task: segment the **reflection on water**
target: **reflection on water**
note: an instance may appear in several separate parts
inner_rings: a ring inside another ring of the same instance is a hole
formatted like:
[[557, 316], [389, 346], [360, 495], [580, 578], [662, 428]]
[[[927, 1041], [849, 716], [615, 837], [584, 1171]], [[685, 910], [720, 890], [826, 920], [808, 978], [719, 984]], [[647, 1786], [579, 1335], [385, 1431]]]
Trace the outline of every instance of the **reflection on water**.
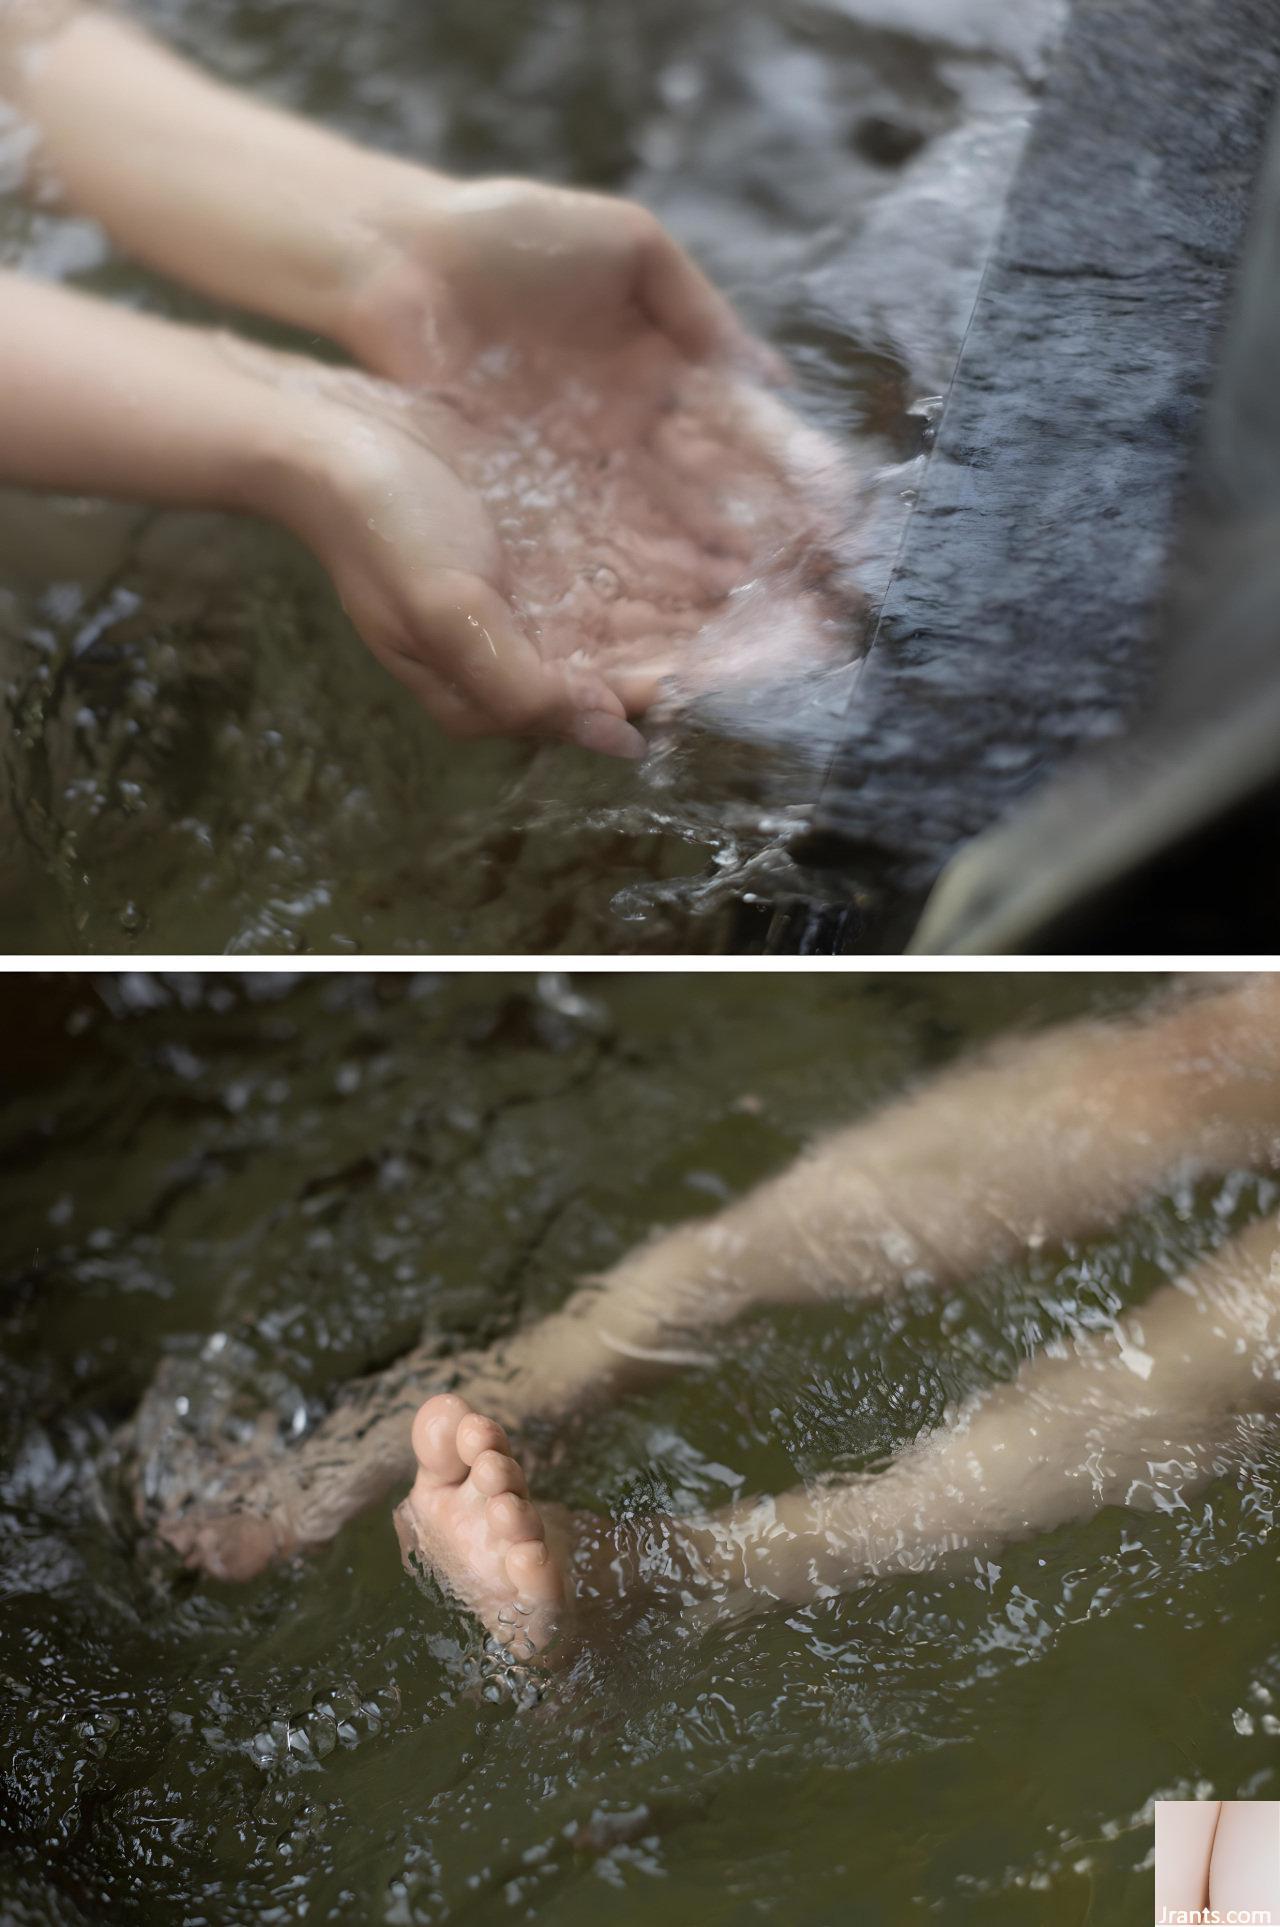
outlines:
[[[598, 766], [574, 752], [445, 743], [356, 646], [320, 574], [275, 531], [216, 520], [12, 501], [0, 532], [0, 677], [5, 685], [5, 813], [0, 830], [0, 938], [9, 949], [663, 950], [723, 948], [734, 904], [799, 890], [784, 845], [805, 817], [850, 692], [855, 635], [842, 662], [732, 700], [724, 695], [655, 730], [654, 752], [639, 772]], [[756, 0], [647, 5], [409, 5], [406, 0], [285, 0], [279, 5], [157, 0], [139, 11], [215, 70], [370, 140], [468, 171], [513, 170], [624, 189], [651, 202], [793, 361], [800, 410], [850, 448], [875, 479], [859, 546], [864, 587], [873, 600], [896, 548], [927, 425], [950, 376], [1060, 4], [979, 0]], [[186, 317], [210, 311], [115, 259], [91, 225], [7, 204], [0, 211], [0, 259]]]
[[[1143, 1919], [1153, 1797], [1276, 1797], [1280, 1701], [1273, 1525], [1280, 1462], [1273, 1453], [1165, 1514], [1107, 1510], [956, 1574], [887, 1580], [853, 1596], [694, 1635], [673, 1621], [611, 1656], [570, 1707], [523, 1714], [478, 1690], [474, 1631], [404, 1577], [383, 1505], [316, 1556], [239, 1589], [190, 1580], [139, 1554], [113, 1468], [110, 1440], [165, 1357], [211, 1424], [265, 1404], [287, 1430], [309, 1422], [337, 1384], [431, 1335], [448, 1351], [539, 1314], [653, 1228], [708, 1208], [782, 1165], [816, 1128], [864, 1109], [996, 1029], [1134, 996], [1095, 980], [905, 978], [796, 984], [783, 1036], [770, 984], [733, 980], [706, 998], [643, 975], [630, 980], [142, 980], [18, 986], [9, 1007], [0, 1353], [0, 1912], [6, 1920], [447, 1921], [648, 1922], [693, 1917], [795, 1920], [915, 1920], [1035, 1927]], [[1239, 1178], [1168, 1196], [1106, 1240], [1001, 1267], [943, 1303], [917, 1292], [875, 1308], [753, 1314], [716, 1361], [616, 1407], [554, 1454], [547, 1496], [635, 1518], [654, 1506], [713, 1504], [878, 1458], [1060, 1333], [1097, 1327], [1275, 1200], [1274, 1187]]]

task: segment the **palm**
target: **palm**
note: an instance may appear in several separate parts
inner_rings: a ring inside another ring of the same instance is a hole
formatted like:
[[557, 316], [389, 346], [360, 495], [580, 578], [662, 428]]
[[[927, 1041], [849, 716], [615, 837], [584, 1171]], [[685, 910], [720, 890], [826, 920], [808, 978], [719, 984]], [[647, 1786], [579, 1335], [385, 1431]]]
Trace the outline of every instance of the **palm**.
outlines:
[[[637, 330], [627, 339], [587, 352], [580, 346], [508, 346], [478, 357], [467, 377], [414, 403], [424, 437], [486, 511], [497, 552], [481, 570], [501, 590], [544, 657], [588, 659], [636, 709], [646, 707], [661, 680], [693, 666], [695, 637], [704, 672], [733, 627], [752, 656], [770, 639], [748, 636], [736, 594], [752, 583], [769, 595], [769, 636], [777, 639], [780, 600], [788, 605], [787, 650], [828, 652], [840, 629], [824, 584], [837, 532], [831, 452], [776, 402], [727, 373], [692, 367], [654, 330]], [[458, 514], [456, 567], [475, 567], [483, 546], [469, 517]]]
[[[593, 707], [648, 708], [664, 679], [723, 684], [828, 658], [847, 635], [847, 614], [833, 592], [834, 556], [851, 492], [831, 449], [766, 390], [735, 371], [774, 378], [778, 365], [650, 214], [632, 204], [526, 182], [453, 184], [442, 206], [428, 193], [370, 287], [357, 349], [366, 364], [395, 383], [375, 405], [395, 418], [392, 499], [372, 523], [398, 553], [398, 591], [389, 599], [386, 549], [354, 555], [354, 583], [335, 571], [367, 641], [455, 733], [477, 733], [494, 707], [484, 679], [501, 654], [507, 659], [507, 728], [537, 724], [517, 685], [573, 685]], [[491, 639], [514, 614], [519, 638]]]

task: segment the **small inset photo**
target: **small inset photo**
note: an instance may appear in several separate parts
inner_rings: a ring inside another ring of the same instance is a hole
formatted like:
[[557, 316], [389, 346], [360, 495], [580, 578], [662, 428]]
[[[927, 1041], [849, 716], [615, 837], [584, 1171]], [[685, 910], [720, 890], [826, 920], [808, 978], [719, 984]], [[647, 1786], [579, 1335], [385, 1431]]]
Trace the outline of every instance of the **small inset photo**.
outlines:
[[1155, 1808], [1155, 1922], [1162, 1927], [1280, 1927], [1280, 1801], [1157, 1801]]

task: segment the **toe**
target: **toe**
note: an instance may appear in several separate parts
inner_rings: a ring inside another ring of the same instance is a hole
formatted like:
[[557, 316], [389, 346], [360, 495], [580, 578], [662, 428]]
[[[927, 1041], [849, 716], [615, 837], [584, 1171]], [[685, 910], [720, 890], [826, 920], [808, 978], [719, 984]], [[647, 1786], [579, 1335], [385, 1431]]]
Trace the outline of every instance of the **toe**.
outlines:
[[507, 1577], [522, 1604], [545, 1606], [559, 1604], [564, 1598], [563, 1578], [559, 1567], [545, 1544], [537, 1540], [515, 1544], [507, 1554], [505, 1564]]
[[473, 1467], [482, 1454], [489, 1451], [504, 1455], [509, 1454], [509, 1443], [501, 1426], [494, 1420], [477, 1413], [469, 1413], [457, 1427], [457, 1449], [467, 1467]]
[[474, 1416], [465, 1400], [455, 1394], [442, 1394], [428, 1400], [418, 1411], [412, 1427], [412, 1445], [419, 1464], [419, 1476], [431, 1484], [452, 1484], [460, 1482], [466, 1475], [467, 1466], [459, 1452], [458, 1439], [461, 1426], [466, 1419]]
[[486, 1524], [495, 1537], [502, 1540], [517, 1542], [541, 1540], [545, 1530], [539, 1513], [529, 1501], [511, 1492], [504, 1492], [488, 1500], [486, 1507]]
[[471, 1479], [476, 1488], [487, 1497], [509, 1492], [523, 1496], [527, 1494], [527, 1487], [523, 1470], [514, 1458], [496, 1450], [484, 1450], [471, 1466]]

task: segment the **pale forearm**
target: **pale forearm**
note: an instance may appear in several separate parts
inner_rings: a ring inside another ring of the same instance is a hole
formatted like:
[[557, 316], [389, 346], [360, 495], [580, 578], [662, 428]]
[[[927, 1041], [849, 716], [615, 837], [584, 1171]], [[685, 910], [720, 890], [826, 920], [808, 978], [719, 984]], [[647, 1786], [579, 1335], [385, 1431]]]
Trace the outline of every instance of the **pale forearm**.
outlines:
[[175, 506], [270, 511], [287, 499], [286, 477], [305, 457], [308, 403], [272, 378], [276, 363], [223, 337], [160, 321], [12, 275], [0, 275], [0, 478], [8, 484]]
[[163, 48], [126, 21], [90, 7], [19, 7], [0, 18], [9, 57], [0, 62], [0, 85], [35, 136], [30, 183], [101, 223], [122, 251], [212, 296], [354, 345], [357, 298], [384, 249], [382, 219], [411, 197], [416, 207], [429, 195], [432, 177], [221, 85]]

